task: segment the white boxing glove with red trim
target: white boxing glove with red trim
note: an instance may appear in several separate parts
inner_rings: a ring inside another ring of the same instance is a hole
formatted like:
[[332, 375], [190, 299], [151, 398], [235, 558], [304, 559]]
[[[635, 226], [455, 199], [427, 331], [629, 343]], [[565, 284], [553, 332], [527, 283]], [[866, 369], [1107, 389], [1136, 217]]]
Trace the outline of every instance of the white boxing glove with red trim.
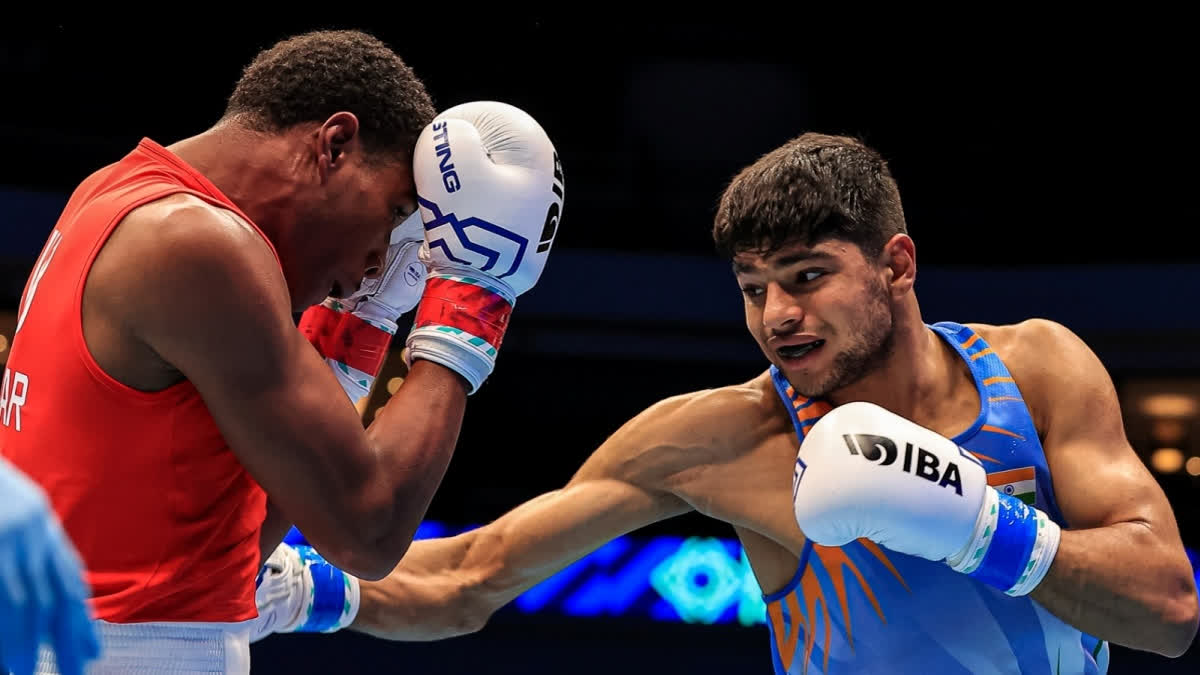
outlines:
[[534, 286], [542, 273], [554, 239], [564, 203], [563, 173], [555, 148], [543, 128], [527, 113], [506, 103], [479, 101], [459, 105], [442, 112], [424, 131], [416, 144], [413, 166], [426, 241], [419, 254], [429, 274], [407, 344], [407, 361], [423, 359], [435, 362], [462, 374], [473, 394], [491, 373], [517, 297]]
[[420, 302], [426, 281], [426, 268], [418, 256], [424, 241], [424, 230], [419, 213], [415, 212], [393, 229], [383, 271], [376, 277], [363, 280], [359, 289], [347, 299], [328, 298], [321, 304], [308, 308], [301, 317], [299, 328], [324, 357], [353, 403], [369, 393], [378, 375], [397, 329], [397, 319], [413, 309]]

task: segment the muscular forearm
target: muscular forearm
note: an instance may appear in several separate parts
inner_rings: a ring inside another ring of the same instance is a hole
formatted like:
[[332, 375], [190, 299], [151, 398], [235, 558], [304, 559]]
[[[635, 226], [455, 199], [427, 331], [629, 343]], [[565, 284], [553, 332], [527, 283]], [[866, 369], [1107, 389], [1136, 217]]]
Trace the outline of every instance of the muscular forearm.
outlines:
[[478, 588], [478, 577], [464, 567], [466, 555], [476, 540], [475, 530], [450, 538], [414, 542], [403, 562], [385, 578], [374, 582], [360, 581], [361, 600], [358, 614], [350, 629], [389, 640], [422, 641], [442, 639], [476, 631], [484, 625], [494, 608], [479, 605], [480, 596], [472, 591]]
[[1046, 576], [1032, 595], [1040, 604], [1066, 622], [1089, 634], [1123, 646], [1175, 656], [1185, 651], [1196, 633], [1196, 591], [1191, 570], [1186, 559], [1180, 560], [1172, 548], [1163, 545], [1149, 527], [1141, 523], [1121, 523], [1105, 527], [1062, 532], [1057, 554]]
[[350, 629], [384, 639], [407, 641], [433, 641], [475, 632], [484, 626], [491, 612], [476, 607], [469, 602], [470, 595], [464, 592], [465, 582], [450, 574], [408, 579], [390, 577], [378, 582], [362, 582], [361, 587], [361, 605], [357, 616]]
[[448, 538], [414, 542], [404, 559], [387, 577], [376, 582], [361, 582], [361, 605], [358, 616], [351, 628], [381, 638], [397, 640], [436, 640], [476, 631], [483, 627], [494, 612], [542, 577], [538, 574], [547, 553], [524, 536], [523, 517], [559, 492], [551, 492], [519, 507], [491, 525]]
[[379, 547], [384, 550], [403, 552], [409, 544], [444, 476], [454, 452], [466, 406], [465, 386], [459, 376], [442, 366], [425, 361], [417, 361], [405, 382], [368, 428], [368, 436], [379, 454], [379, 472], [381, 487], [391, 490], [388, 502], [394, 505], [387, 521], [388, 527], [381, 529]]
[[353, 629], [376, 636], [399, 640], [433, 640], [480, 630], [494, 612], [521, 594], [613, 538], [660, 519], [686, 512], [690, 508], [676, 497], [663, 493], [649, 493], [621, 481], [595, 480], [547, 493], [519, 506], [491, 524], [447, 539], [417, 541], [392, 573], [376, 583], [361, 583], [361, 606]]

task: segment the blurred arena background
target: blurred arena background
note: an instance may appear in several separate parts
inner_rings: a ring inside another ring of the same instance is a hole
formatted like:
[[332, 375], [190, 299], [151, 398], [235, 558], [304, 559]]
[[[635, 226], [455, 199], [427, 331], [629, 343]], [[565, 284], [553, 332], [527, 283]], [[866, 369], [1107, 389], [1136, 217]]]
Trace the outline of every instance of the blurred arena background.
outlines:
[[[35, 259], [71, 188], [88, 173], [124, 155], [143, 135], [167, 144], [215, 121], [243, 64], [281, 36], [316, 28], [362, 28], [388, 41], [425, 80], [439, 108], [474, 99], [503, 99], [538, 117], [558, 147], [566, 175], [565, 213], [543, 281], [518, 303], [496, 374], [470, 403], [458, 450], [422, 534], [453, 532], [491, 520], [522, 501], [562, 484], [591, 450], [628, 417], [666, 395], [748, 379], [766, 366], [742, 323], [739, 295], [727, 265], [713, 255], [708, 232], [717, 197], [734, 172], [787, 139], [808, 130], [859, 135], [891, 160], [919, 256], [918, 288], [927, 320], [998, 323], [1038, 316], [1062, 322], [1090, 341], [1117, 383], [1130, 439], [1167, 492], [1197, 566], [1200, 559], [1200, 263], [1191, 235], [1197, 223], [1195, 180], [1194, 58], [1170, 17], [1045, 20], [937, 17], [940, 26], [872, 28], [800, 15], [727, 19], [717, 10], [670, 22], [569, 6], [551, 15], [498, 16], [498, 7], [338, 12], [339, 19], [200, 19], [156, 5], [158, 20], [13, 22], [0, 28], [0, 66], [5, 104], [0, 111], [0, 287], [0, 364], [4, 363], [19, 296]], [[254, 672], [570, 673], [770, 673], [768, 637], [755, 588], [729, 527], [693, 515], [651, 527], [606, 547], [514, 602], [480, 633], [433, 644], [385, 643], [349, 633], [327, 636], [274, 636], [254, 647]], [[1200, 646], [1175, 661], [1114, 646], [1111, 673], [1200, 673]], [[361, 410], [369, 422], [401, 365], [395, 357]]]

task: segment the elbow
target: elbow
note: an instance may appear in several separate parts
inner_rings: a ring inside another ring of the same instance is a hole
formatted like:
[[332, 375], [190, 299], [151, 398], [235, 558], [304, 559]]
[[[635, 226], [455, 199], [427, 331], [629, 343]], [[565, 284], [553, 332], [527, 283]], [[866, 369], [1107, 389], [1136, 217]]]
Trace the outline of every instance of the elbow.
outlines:
[[409, 549], [415, 534], [415, 528], [401, 528], [379, 533], [375, 531], [362, 531], [360, 539], [356, 542], [354, 550], [347, 555], [352, 567], [344, 569], [364, 581], [379, 581], [387, 577], [395, 569]]
[[353, 506], [346, 522], [353, 530], [361, 578], [370, 581], [378, 581], [389, 575], [408, 551], [424, 518], [436, 487], [421, 471], [396, 471], [394, 475], [380, 469], [361, 487], [357, 498], [352, 500]]
[[486, 585], [479, 580], [460, 583], [456, 605], [460, 610], [455, 614], [452, 629], [454, 635], [463, 635], [477, 632], [484, 629], [497, 608], [493, 598], [486, 591]]
[[477, 632], [483, 629], [487, 624], [492, 614], [491, 610], [478, 610], [471, 612], [467, 612], [457, 626], [455, 636], [465, 635]]
[[347, 515], [344, 532], [348, 540], [342, 554], [344, 562], [341, 568], [364, 581], [379, 581], [388, 576], [406, 554], [415, 536], [418, 523], [399, 522], [395, 516], [396, 508], [393, 501], [372, 499], [360, 501], [360, 507]]
[[376, 582], [385, 579], [398, 565], [400, 558], [391, 556], [381, 556], [371, 552], [356, 552], [348, 555], [346, 564], [339, 566], [342, 570], [363, 581]]
[[1162, 642], [1154, 651], [1166, 657], [1175, 658], [1182, 656], [1194, 642], [1200, 622], [1200, 610], [1194, 581], [1189, 568], [1186, 582], [1181, 584], [1181, 588], [1166, 601], [1161, 612], [1161, 628], [1159, 632]]
[[386, 577], [397, 565], [404, 552], [396, 555], [380, 550], [378, 544], [368, 539], [355, 537], [353, 532], [343, 530], [334, 537], [309, 537], [309, 541], [325, 561], [346, 573], [364, 581], [378, 581]]
[[343, 571], [363, 581], [375, 582], [384, 579], [394, 570], [402, 556], [385, 555], [380, 551], [373, 548], [370, 542], [353, 543], [333, 555], [323, 555], [326, 559]]
[[464, 596], [458, 599], [453, 610], [441, 618], [441, 623], [436, 630], [436, 639], [442, 639], [467, 635], [481, 631], [488, 623], [494, 610], [484, 602]]
[[1190, 564], [1185, 557], [1180, 566], [1164, 577], [1164, 584], [1147, 607], [1147, 617], [1141, 643], [1127, 645], [1133, 648], [1151, 652], [1170, 658], [1176, 658], [1186, 653], [1195, 640], [1200, 622], [1200, 599], [1197, 595], [1196, 580]]

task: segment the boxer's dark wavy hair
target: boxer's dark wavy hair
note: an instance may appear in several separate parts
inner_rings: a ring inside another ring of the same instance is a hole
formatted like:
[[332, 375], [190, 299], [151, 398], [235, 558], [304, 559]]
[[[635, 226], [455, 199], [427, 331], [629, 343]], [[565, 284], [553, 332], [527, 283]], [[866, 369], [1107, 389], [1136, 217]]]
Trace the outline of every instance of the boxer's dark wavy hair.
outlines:
[[308, 32], [285, 39], [262, 51], [247, 65], [228, 100], [223, 119], [234, 119], [258, 131], [281, 131], [303, 122], [323, 122], [337, 111], [353, 112], [359, 120], [359, 132], [366, 154], [378, 157], [410, 157], [420, 132], [435, 117], [435, 108], [424, 84], [404, 61], [382, 41], [366, 33], [353, 30], [329, 30]]
[[840, 239], [856, 244], [867, 258], [877, 256], [892, 235], [907, 232], [898, 188], [886, 162], [878, 152], [854, 138], [806, 132], [759, 158], [756, 162], [740, 171], [728, 185], [719, 202], [712, 233], [716, 247], [721, 254], [731, 258], [742, 251], [768, 255], [786, 244], [801, 242], [810, 247], [829, 239]]

